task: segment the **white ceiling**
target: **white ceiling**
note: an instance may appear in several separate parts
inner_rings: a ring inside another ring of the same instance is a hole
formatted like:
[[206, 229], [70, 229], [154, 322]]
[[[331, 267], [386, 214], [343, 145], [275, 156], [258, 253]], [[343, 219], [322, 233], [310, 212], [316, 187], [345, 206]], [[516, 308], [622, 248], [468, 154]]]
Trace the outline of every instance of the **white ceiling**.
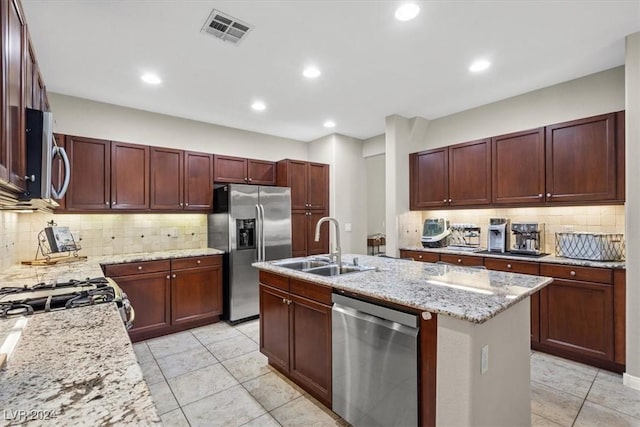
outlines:
[[[391, 114], [432, 119], [624, 64], [624, 36], [640, 30], [640, 0], [530, 1], [420, 1], [421, 12], [414, 21], [400, 22], [393, 18], [398, 1], [326, 1], [106, 0], [22, 0], [37, 56], [49, 91], [242, 129], [307, 141], [335, 132], [363, 139], [384, 133], [384, 118]], [[237, 47], [199, 32], [213, 8], [256, 26]], [[472, 61], [483, 56], [493, 62], [488, 71], [472, 75], [467, 69]], [[158, 72], [164, 83], [153, 88], [141, 82], [140, 75], [146, 71]], [[300, 75], [305, 64], [316, 64], [322, 71], [321, 77], [311, 82]], [[253, 100], [260, 98], [267, 104], [267, 110], [257, 113], [249, 108]], [[326, 119], [333, 119], [338, 125], [330, 131], [322, 126]]]

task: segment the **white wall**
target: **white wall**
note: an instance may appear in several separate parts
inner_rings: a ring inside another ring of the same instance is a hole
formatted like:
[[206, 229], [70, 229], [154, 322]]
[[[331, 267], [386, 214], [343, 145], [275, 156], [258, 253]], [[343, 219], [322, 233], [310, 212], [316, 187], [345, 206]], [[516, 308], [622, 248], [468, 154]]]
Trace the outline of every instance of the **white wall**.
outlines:
[[366, 205], [367, 223], [367, 234], [370, 235], [380, 233], [385, 234], [385, 168], [385, 154], [377, 155], [365, 158], [366, 170], [366, 187], [367, 201]]
[[49, 92], [49, 98], [55, 121], [54, 130], [59, 133], [150, 145], [253, 158], [275, 161], [287, 158], [307, 160], [308, 146], [306, 142], [273, 136], [170, 116], [103, 103]]
[[363, 141], [363, 147], [362, 154], [365, 158], [378, 155], [385, 153], [385, 134], [381, 134], [367, 139]]

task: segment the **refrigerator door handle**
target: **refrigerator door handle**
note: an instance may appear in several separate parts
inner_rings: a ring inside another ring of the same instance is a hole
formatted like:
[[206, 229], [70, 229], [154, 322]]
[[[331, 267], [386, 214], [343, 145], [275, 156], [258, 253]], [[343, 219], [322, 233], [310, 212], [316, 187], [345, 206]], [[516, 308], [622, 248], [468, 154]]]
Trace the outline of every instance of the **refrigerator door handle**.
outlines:
[[265, 216], [264, 211], [264, 207], [261, 203], [260, 205], [261, 215], [260, 223], [261, 221], [261, 226], [260, 231], [261, 235], [262, 261], [266, 261], [266, 245], [264, 227]]
[[260, 205], [256, 204], [255, 206], [256, 212], [256, 236], [257, 240], [256, 244], [257, 252], [257, 261], [260, 262], [264, 260], [261, 259], [262, 251], [261, 249], [262, 245], [261, 239], [262, 225]]

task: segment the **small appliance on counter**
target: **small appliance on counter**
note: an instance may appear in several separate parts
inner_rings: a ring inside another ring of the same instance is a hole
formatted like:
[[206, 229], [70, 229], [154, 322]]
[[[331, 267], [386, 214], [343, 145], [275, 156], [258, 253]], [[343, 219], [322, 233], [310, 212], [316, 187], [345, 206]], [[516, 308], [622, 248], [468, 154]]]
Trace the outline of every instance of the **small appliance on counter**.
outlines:
[[535, 255], [542, 255], [544, 247], [544, 224], [531, 222], [532, 223], [512, 223], [511, 230], [515, 238], [514, 244], [510, 252], [517, 253]]
[[433, 218], [431, 219], [425, 219], [423, 227], [423, 233], [421, 239], [422, 247], [431, 248], [436, 248], [448, 246], [450, 235], [451, 235], [450, 224], [448, 220], [443, 218]]
[[488, 243], [487, 247], [488, 251], [504, 253], [509, 249], [509, 220], [505, 218], [490, 218], [490, 221], [488, 229]]
[[481, 236], [481, 228], [474, 224], [468, 224], [458, 223], [451, 225], [451, 233], [450, 246], [454, 246], [458, 249], [462, 248], [465, 249], [476, 249], [480, 248]]
[[624, 261], [625, 248], [624, 235], [620, 233], [604, 233], [582, 232], [562, 232], [560, 233], [555, 233], [555, 251], [557, 256], [576, 259], [582, 259], [596, 261]]

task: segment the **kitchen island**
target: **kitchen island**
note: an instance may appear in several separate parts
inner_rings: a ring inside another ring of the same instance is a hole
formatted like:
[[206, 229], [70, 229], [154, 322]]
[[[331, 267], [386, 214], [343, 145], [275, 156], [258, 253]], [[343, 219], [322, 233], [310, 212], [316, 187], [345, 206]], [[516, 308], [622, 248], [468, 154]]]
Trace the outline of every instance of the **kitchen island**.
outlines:
[[[372, 270], [326, 277], [279, 266], [283, 261], [253, 264], [261, 271], [261, 350], [267, 355], [271, 364], [329, 406], [331, 402], [330, 370], [331, 366], [331, 293], [339, 293], [420, 315], [419, 350], [419, 379], [418, 406], [420, 425], [480, 425], [505, 426], [530, 425], [529, 296], [549, 284], [551, 278], [359, 255], [359, 264], [376, 268]], [[272, 321], [289, 316], [289, 334], [287, 347], [282, 350], [273, 340]], [[280, 298], [293, 312], [278, 315], [273, 307]], [[307, 366], [297, 352], [303, 352], [314, 357], [314, 363]], [[316, 342], [316, 351], [299, 350]], [[345, 255], [342, 260], [352, 263], [354, 255]], [[318, 366], [323, 367], [328, 379], [321, 376], [322, 370]], [[482, 363], [483, 348], [486, 359]]]

